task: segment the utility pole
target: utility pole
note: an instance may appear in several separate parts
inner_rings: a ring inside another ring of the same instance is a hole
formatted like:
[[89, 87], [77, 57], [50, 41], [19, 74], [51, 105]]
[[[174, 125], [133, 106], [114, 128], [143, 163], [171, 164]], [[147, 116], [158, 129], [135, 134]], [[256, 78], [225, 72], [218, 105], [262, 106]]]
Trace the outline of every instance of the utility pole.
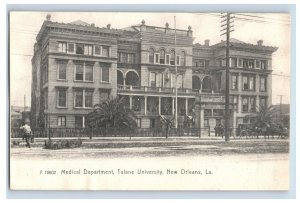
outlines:
[[[231, 13], [227, 13], [227, 14], [220, 17], [222, 18], [221, 22], [221, 27], [227, 26], [221, 30], [221, 36], [226, 34], [226, 67], [225, 74], [226, 72], [226, 77], [225, 82], [226, 80], [225, 99], [225, 141], [229, 141], [230, 136], [229, 127], [230, 114], [229, 109], [229, 61], [230, 41], [230, 32], [232, 32], [235, 30], [231, 29], [233, 26], [234, 25], [230, 25], [235, 21], [231, 21], [234, 17], [231, 16]], [[222, 23], [226, 23], [224, 24], [222, 24]]]

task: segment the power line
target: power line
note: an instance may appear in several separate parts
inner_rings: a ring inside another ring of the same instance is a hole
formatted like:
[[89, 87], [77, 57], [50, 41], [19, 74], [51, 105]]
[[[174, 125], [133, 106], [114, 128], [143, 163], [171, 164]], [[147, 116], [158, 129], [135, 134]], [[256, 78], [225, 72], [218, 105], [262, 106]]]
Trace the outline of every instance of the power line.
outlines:
[[266, 21], [266, 19], [272, 20], [274, 21], [270, 21], [268, 22], [272, 22], [276, 21], [280, 23], [286, 23], [290, 24], [290, 21], [289, 20], [285, 20], [281, 19], [268, 17], [255, 15], [245, 14], [235, 13], [235, 15], [242, 16], [250, 17], [251, 20], [251, 18], [253, 19], [257, 18], [262, 19], [265, 21]]

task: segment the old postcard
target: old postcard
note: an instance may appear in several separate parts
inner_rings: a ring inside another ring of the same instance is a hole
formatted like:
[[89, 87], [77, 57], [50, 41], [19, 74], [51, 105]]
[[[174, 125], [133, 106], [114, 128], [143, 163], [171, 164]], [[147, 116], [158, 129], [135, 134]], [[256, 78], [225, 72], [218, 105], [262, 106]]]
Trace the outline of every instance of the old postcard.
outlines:
[[289, 190], [290, 176], [290, 96], [291, 18], [289, 13], [199, 13], [87, 12], [18, 12], [9, 12], [9, 24], [10, 120], [10, 189], [15, 190], [203, 190], [241, 190], [282, 191]]

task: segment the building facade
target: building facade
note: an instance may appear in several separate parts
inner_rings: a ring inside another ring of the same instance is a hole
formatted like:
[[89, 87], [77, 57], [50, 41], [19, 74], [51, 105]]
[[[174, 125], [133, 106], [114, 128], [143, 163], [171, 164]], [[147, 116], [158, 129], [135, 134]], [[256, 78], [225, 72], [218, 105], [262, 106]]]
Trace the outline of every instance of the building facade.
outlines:
[[[156, 120], [160, 116], [175, 116], [176, 85], [178, 96], [178, 127], [185, 127], [188, 119], [193, 121], [191, 125], [198, 128], [210, 126], [212, 130], [218, 122], [223, 122], [225, 105], [225, 41], [211, 46], [208, 39], [203, 45], [193, 43], [193, 32], [190, 25], [187, 30], [171, 29], [167, 22], [165, 27], [148, 26], [144, 21], [137, 25], [122, 29], [112, 29], [110, 25], [104, 28], [99, 28], [81, 21], [76, 21], [68, 24], [52, 22], [48, 14], [36, 39], [32, 61], [32, 97], [31, 101], [32, 123], [34, 127], [72, 128], [77, 127], [85, 127], [85, 116], [92, 110], [94, 105], [114, 97], [124, 97], [128, 105], [137, 115], [137, 125], [142, 128], [155, 128], [157, 124]], [[272, 54], [277, 48], [263, 45], [262, 40], [254, 45], [232, 39], [230, 54], [230, 106], [231, 124], [234, 128], [240, 123], [246, 123], [251, 122], [244, 117], [255, 110], [257, 105], [271, 105], [272, 85]], [[177, 66], [177, 78], [175, 71]]]

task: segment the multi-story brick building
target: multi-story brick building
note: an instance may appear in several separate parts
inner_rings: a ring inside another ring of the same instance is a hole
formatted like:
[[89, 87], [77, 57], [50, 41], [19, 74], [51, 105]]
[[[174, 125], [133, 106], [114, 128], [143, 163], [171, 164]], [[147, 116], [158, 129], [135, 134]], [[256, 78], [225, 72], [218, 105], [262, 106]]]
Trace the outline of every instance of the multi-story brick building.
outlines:
[[[209, 45], [209, 40], [205, 41], [204, 45], [193, 44], [193, 32], [190, 26], [185, 30], [176, 30], [169, 28], [168, 22], [164, 27], [148, 26], [143, 20], [141, 24], [122, 29], [112, 29], [110, 25], [104, 28], [99, 28], [81, 21], [76, 21], [68, 24], [52, 22], [49, 14], [36, 39], [32, 61], [32, 126], [69, 127], [84, 127], [85, 115], [91, 111], [94, 105], [100, 103], [108, 98], [119, 96], [127, 99], [129, 107], [136, 113], [138, 126], [142, 128], [150, 128], [155, 127], [157, 118], [161, 115], [170, 116], [175, 115], [175, 97], [176, 78], [175, 69], [177, 65], [178, 115], [178, 125], [182, 126], [186, 124], [185, 120], [193, 118], [195, 127], [209, 126], [213, 128], [217, 122], [221, 122], [224, 116], [225, 60], [225, 46], [224, 42], [214, 45]], [[239, 123], [250, 122], [243, 117], [251, 112], [259, 105], [271, 105], [271, 91], [272, 53], [278, 48], [265, 46], [261, 40], [255, 45], [246, 43], [236, 40], [231, 40], [230, 65], [231, 124], [234, 128]]]

